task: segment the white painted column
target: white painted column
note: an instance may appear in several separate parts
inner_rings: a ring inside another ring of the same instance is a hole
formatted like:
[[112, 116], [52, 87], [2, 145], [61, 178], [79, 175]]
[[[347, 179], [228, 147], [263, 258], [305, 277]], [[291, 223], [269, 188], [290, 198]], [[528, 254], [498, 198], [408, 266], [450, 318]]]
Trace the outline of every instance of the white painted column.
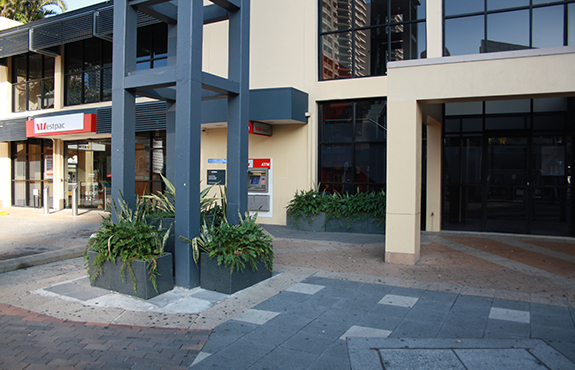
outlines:
[[442, 124], [429, 116], [427, 117], [427, 168], [426, 191], [426, 230], [436, 232], [441, 230], [441, 176], [442, 130]]
[[427, 58], [437, 58], [443, 56], [443, 0], [427, 0], [426, 9], [426, 20], [427, 42]]

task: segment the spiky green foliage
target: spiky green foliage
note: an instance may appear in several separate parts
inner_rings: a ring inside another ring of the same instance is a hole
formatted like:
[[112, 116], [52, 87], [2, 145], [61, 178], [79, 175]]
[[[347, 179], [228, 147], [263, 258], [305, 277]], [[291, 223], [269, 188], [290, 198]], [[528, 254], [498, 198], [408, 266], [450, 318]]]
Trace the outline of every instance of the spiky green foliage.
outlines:
[[179, 237], [193, 247], [196, 264], [199, 251], [207, 252], [210, 258], [217, 258], [218, 265], [223, 265], [229, 268], [232, 274], [234, 270], [241, 271], [248, 265], [252, 271], [256, 271], [258, 262], [262, 261], [268, 270], [273, 271], [273, 261], [274, 255], [272, 243], [272, 239], [269, 235], [265, 234], [261, 226], [256, 224], [257, 215], [250, 215], [246, 212], [245, 217], [238, 215], [240, 221], [238, 225], [232, 224], [226, 221], [221, 222], [218, 226], [204, 224], [199, 236], [191, 240], [182, 236]]
[[110, 216], [104, 218], [101, 226], [96, 235], [90, 238], [84, 254], [85, 264], [88, 268], [88, 257], [87, 252], [91, 250], [99, 254], [94, 259], [94, 273], [89, 277], [92, 281], [98, 276], [102, 274], [102, 266], [107, 260], [116, 263], [117, 259], [122, 259], [121, 273], [123, 281], [126, 268], [130, 275], [133, 287], [136, 292], [136, 279], [131, 265], [134, 260], [141, 260], [149, 262], [149, 278], [157, 292], [157, 284], [156, 280], [158, 275], [156, 259], [165, 254], [164, 248], [172, 227], [165, 229], [160, 224], [159, 228], [152, 223], [148, 223], [147, 203], [139, 197], [133, 210], [121, 195], [117, 205], [113, 200], [112, 205], [117, 219], [115, 223]]
[[[68, 9], [65, 1], [61, 0], [36, 0], [32, 1], [12, 0], [0, 0], [0, 16], [15, 20], [23, 23], [27, 23], [44, 18], [47, 16], [60, 13]], [[58, 13], [50, 7], [56, 7], [59, 11]]]
[[384, 191], [376, 192], [359, 192], [355, 194], [341, 194], [336, 192], [329, 194], [314, 189], [306, 191], [297, 191], [293, 198], [288, 204], [286, 208], [288, 214], [299, 228], [299, 221], [302, 217], [311, 224], [314, 218], [321, 213], [326, 213], [326, 221], [330, 219], [347, 219], [348, 227], [355, 221], [365, 219], [369, 216], [373, 216], [379, 226], [384, 225], [386, 212], [386, 195]]

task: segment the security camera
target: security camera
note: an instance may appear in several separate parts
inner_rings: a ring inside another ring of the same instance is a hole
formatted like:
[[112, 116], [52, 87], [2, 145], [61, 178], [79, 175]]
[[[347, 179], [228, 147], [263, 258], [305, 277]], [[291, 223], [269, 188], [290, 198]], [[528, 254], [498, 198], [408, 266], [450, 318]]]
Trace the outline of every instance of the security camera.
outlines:
[[206, 128], [202, 128], [201, 130], [202, 132], [206, 132]]

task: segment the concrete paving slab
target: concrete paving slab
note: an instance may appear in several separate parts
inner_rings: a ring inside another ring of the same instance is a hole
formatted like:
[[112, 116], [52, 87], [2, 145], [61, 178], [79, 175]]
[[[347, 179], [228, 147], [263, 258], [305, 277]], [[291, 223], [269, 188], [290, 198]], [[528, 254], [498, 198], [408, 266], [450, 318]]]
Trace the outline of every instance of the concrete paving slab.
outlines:
[[530, 313], [527, 311], [523, 311], [496, 307], [492, 307], [489, 314], [489, 319], [494, 319], [529, 324], [530, 322]]
[[363, 337], [382, 338], [386, 338], [393, 332], [389, 330], [384, 330], [375, 328], [358, 326], [357, 325], [353, 325], [342, 335], [338, 339], [345, 340], [350, 337]]
[[417, 302], [418, 298], [413, 297], [403, 296], [392, 294], [386, 294], [378, 303], [380, 304], [396, 306], [410, 308], [414, 306]]
[[235, 317], [234, 320], [260, 325], [264, 324], [275, 317], [281, 313], [275, 312], [255, 309], [251, 309]]
[[[433, 368], [434, 364], [444, 365], [437, 367], [443, 369], [450, 365], [469, 370], [489, 369], [500, 368], [521, 370], [526, 369], [539, 369], [564, 370], [575, 369], [575, 364], [548, 344], [540, 340], [512, 340], [440, 339], [348, 338], [347, 345], [352, 369], [408, 369]], [[377, 350], [382, 362], [374, 361], [374, 350]], [[422, 362], [419, 366], [409, 367], [426, 358], [430, 360]], [[371, 358], [370, 367], [366, 367], [365, 358]], [[459, 360], [452, 363], [454, 359]]]
[[312, 295], [325, 288], [325, 286], [313, 284], [303, 283], [298, 283], [286, 289], [286, 291], [287, 291], [306, 294]]

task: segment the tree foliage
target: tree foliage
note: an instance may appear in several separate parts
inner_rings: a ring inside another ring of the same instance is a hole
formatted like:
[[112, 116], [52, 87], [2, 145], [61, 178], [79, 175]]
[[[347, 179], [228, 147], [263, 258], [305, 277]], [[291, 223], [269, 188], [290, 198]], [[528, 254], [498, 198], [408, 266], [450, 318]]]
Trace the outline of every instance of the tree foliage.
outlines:
[[63, 0], [36, 0], [32, 1], [12, 0], [0, 0], [0, 16], [15, 20], [24, 23], [30, 22], [44, 18], [49, 15], [58, 14], [54, 7], [61, 12], [67, 10], [67, 3]]

